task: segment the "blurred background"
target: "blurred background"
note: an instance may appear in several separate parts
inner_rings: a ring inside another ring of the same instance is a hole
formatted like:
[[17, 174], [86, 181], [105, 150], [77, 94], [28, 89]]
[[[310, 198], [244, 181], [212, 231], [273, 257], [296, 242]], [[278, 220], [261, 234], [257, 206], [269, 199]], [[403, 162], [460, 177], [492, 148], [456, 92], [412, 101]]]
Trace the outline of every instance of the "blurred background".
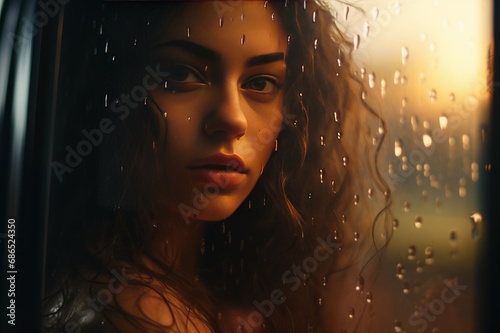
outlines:
[[[500, 326], [496, 319], [499, 289], [496, 284], [498, 221], [498, 178], [495, 147], [499, 147], [498, 122], [498, 74], [493, 71], [497, 56], [494, 51], [494, 14], [499, 11], [491, 0], [365, 0], [352, 3], [329, 1], [339, 24], [354, 44], [353, 56], [359, 69], [357, 74], [367, 86], [366, 99], [387, 121], [386, 143], [379, 166], [390, 183], [394, 197], [392, 229], [394, 233], [385, 257], [376, 288], [373, 306], [378, 306], [373, 332], [496, 332]], [[47, 1], [0, 0], [0, 197], [0, 222], [2, 309], [7, 309], [7, 273], [6, 231], [8, 218], [16, 219], [17, 305], [17, 324], [15, 328], [7, 324], [2, 310], [2, 332], [37, 332], [38, 302], [42, 293], [46, 228], [48, 224], [50, 183], [55, 111], [57, 97], [60, 45], [65, 1], [53, 1], [58, 7], [43, 7]], [[28, 24], [26, 18], [41, 12], [34, 24]], [[382, 133], [374, 131], [374, 145]], [[42, 43], [47, 51], [41, 52]]]
[[[427, 0], [423, 1], [407, 0], [371, 0], [348, 3], [330, 2], [339, 23], [355, 48], [353, 55], [359, 68], [359, 75], [367, 88], [365, 99], [387, 122], [386, 143], [379, 166], [390, 183], [394, 196], [393, 215], [393, 235], [383, 263], [383, 268], [373, 295], [373, 306], [380, 306], [373, 318], [375, 332], [478, 332], [486, 328], [485, 315], [490, 305], [486, 305], [486, 297], [491, 294], [482, 270], [497, 262], [487, 245], [488, 236], [493, 233], [493, 219], [487, 206], [495, 197], [488, 193], [495, 150], [490, 150], [492, 137], [492, 94], [498, 83], [493, 81], [494, 46], [493, 29], [493, 2], [482, 0]], [[446, 298], [451, 281], [458, 286], [453, 300]], [[372, 141], [376, 144], [382, 133], [383, 128], [373, 131]]]

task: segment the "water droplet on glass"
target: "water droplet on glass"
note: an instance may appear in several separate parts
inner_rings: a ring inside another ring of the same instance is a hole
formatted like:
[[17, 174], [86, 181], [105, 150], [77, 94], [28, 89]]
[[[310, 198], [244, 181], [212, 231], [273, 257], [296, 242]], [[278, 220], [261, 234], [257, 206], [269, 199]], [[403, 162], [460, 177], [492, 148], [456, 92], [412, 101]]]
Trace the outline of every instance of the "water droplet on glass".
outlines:
[[418, 230], [419, 229], [421, 228], [423, 224], [423, 220], [421, 216], [416, 216], [415, 219], [415, 226]]
[[327, 277], [325, 276], [323, 276], [322, 281], [322, 285], [326, 287], [327, 285]]
[[368, 188], [367, 193], [368, 198], [372, 198], [373, 194], [373, 190], [372, 188]]
[[431, 89], [428, 94], [429, 96], [429, 98], [431, 102], [435, 102], [437, 98], [437, 93], [435, 89]]
[[243, 45], [244, 45], [245, 39], [245, 35], [243, 34], [240, 40], [240, 44]]
[[323, 298], [319, 298], [318, 301], [318, 305], [320, 305], [320, 307], [323, 303]]
[[320, 169], [319, 172], [320, 183], [323, 184], [324, 182], [324, 169]]
[[316, 21], [317, 11], [314, 11], [312, 15], [312, 22], [315, 23]]
[[191, 36], [191, 29], [192, 28], [188, 27], [186, 32], [187, 38], [190, 38]]
[[355, 194], [353, 198], [354, 200], [354, 205], [358, 205], [359, 203], [359, 195]]
[[394, 323], [394, 331], [398, 333], [402, 332], [401, 323], [399, 320], [395, 320]]
[[415, 258], [416, 251], [416, 247], [414, 246], [409, 246], [407, 251], [408, 255], [408, 259], [410, 260], [414, 260]]
[[385, 97], [386, 93], [386, 81], [385, 79], [381, 79], [381, 96], [384, 97]]
[[392, 222], [392, 226], [393, 230], [396, 230], [399, 226], [399, 221], [398, 219], [394, 219]]
[[395, 155], [396, 157], [400, 157], [402, 154], [402, 141], [399, 139], [395, 141], [394, 147]]
[[317, 49], [318, 45], [318, 39], [315, 39], [314, 42], [314, 49]]
[[478, 212], [474, 212], [474, 213], [470, 215], [471, 222], [473, 222], [475, 224], [481, 223], [483, 218], [482, 219], [482, 214], [481, 214]]
[[331, 189], [333, 193], [336, 193], [336, 187], [335, 189], [336, 184], [334, 180], [332, 180], [331, 183]]
[[358, 49], [359, 47], [360, 42], [360, 38], [359, 34], [355, 34], [353, 39], [353, 43], [354, 49]]
[[375, 84], [376, 77], [375, 72], [374, 74], [373, 72], [369, 74], [368, 79], [369, 86], [370, 88], [374, 88]]
[[395, 7], [393, 7], [394, 9], [394, 13], [395, 15], [399, 15], [401, 10], [401, 4], [399, 2], [395, 2], [393, 6]]
[[430, 134], [423, 134], [422, 139], [423, 143], [426, 148], [429, 148], [432, 144], [432, 138]]
[[403, 211], [405, 212], [409, 212], [410, 210], [411, 205], [409, 201], [405, 201], [403, 204]]
[[366, 38], [368, 37], [370, 29], [369, 23], [366, 20], [363, 25], [363, 37]]
[[457, 239], [457, 232], [454, 230], [453, 229], [450, 233], [449, 240], [450, 238], [450, 242], [452, 245], [456, 245]]
[[401, 280], [403, 280], [404, 275], [406, 271], [402, 263], [398, 263], [396, 266], [396, 277]]
[[348, 7], [347, 5], [344, 10], [344, 20], [346, 20], [347, 21], [350, 9], [349, 5]]
[[479, 180], [479, 164], [475, 162], [474, 161], [471, 165], [471, 180], [475, 182]]
[[434, 261], [434, 253], [432, 247], [426, 247], [424, 252], [425, 254], [425, 263], [429, 265], [433, 263]]
[[467, 134], [463, 134], [465, 135], [462, 135], [462, 142], [463, 148], [464, 150], [468, 150], [470, 147], [470, 138]]
[[417, 260], [416, 263], [416, 272], [418, 273], [422, 273], [424, 269], [424, 264], [421, 260]]
[[371, 292], [367, 292], [366, 295], [366, 302], [369, 304], [371, 304], [373, 300], [373, 297]]
[[409, 283], [406, 281], [404, 281], [403, 284], [403, 293], [405, 294], [409, 294], [410, 290], [409, 289]]
[[396, 70], [394, 74], [394, 78], [393, 80], [395, 85], [399, 84], [400, 82], [401, 76], [401, 72], [398, 70]]
[[401, 48], [402, 64], [406, 64], [409, 57], [409, 51], [407, 47], [403, 47]]
[[346, 168], [348, 166], [349, 160], [347, 156], [345, 156], [341, 159], [343, 160], [343, 164]]
[[355, 314], [354, 308], [350, 308], [348, 314], [348, 318], [351, 319], [354, 317], [354, 312]]
[[341, 217], [341, 221], [344, 225], [347, 221], [347, 216], [344, 214], [343, 213]]
[[447, 128], [448, 122], [448, 117], [444, 114], [438, 118], [440, 119], [439, 120], [440, 128], [444, 130], [445, 129]]
[[270, 1], [265, 1], [263, 5], [264, 8], [267, 9], [268, 3]]
[[379, 9], [376, 7], [374, 7], [371, 12], [372, 18], [375, 22], [378, 18], [379, 14]]
[[222, 27], [224, 22], [224, 19], [222, 15], [219, 19], [218, 23], [219, 27]]
[[362, 276], [358, 276], [356, 283], [356, 288], [355, 286], [356, 291], [362, 291], [364, 287], [364, 278]]
[[358, 241], [360, 236], [358, 232], [354, 232], [354, 241]]

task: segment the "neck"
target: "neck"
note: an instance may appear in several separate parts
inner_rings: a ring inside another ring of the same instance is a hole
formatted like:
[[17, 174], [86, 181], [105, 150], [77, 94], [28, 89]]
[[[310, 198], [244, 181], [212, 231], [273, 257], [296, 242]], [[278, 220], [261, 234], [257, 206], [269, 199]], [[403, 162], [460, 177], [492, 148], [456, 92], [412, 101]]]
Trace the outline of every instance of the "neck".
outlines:
[[157, 242], [156, 249], [161, 253], [167, 253], [159, 258], [170, 267], [172, 267], [173, 271], [182, 275], [190, 275], [194, 277], [196, 274], [197, 261], [201, 250], [202, 240], [207, 222], [199, 221], [193, 221], [186, 223], [183, 218], [177, 219], [168, 218], [157, 224], [164, 224], [158, 226], [159, 231], [156, 238]]

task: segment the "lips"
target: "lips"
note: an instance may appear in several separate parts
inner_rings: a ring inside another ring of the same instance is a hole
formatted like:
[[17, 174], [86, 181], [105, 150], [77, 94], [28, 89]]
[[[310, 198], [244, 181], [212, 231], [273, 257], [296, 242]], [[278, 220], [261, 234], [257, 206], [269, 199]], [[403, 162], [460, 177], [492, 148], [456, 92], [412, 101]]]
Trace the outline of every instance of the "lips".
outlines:
[[209, 157], [196, 160], [186, 168], [192, 172], [194, 181], [202, 185], [206, 185], [210, 183], [215, 183], [220, 192], [228, 191], [234, 189], [244, 181], [249, 171], [240, 157], [236, 155], [217, 154]]
[[227, 172], [231, 173], [234, 172], [244, 174], [248, 173], [248, 171], [245, 167], [243, 160], [237, 155], [229, 155], [219, 154], [194, 161], [187, 169], [194, 170], [212, 170], [218, 172]]

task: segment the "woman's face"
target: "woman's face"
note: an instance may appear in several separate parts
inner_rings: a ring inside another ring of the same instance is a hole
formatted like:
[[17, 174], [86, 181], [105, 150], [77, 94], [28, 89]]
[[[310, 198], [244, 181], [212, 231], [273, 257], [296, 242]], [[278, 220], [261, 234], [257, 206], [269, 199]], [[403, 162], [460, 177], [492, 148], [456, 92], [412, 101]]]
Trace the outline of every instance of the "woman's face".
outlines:
[[150, 95], [162, 113], [166, 113], [167, 137], [165, 150], [156, 152], [167, 156], [167, 182], [165, 190], [169, 210], [174, 209], [183, 216], [186, 222], [192, 218], [208, 221], [220, 220], [230, 216], [251, 192], [275, 148], [275, 143], [282, 124], [283, 89], [286, 69], [285, 60], [288, 39], [270, 8], [265, 8], [263, 2], [224, 2], [183, 3], [181, 10], [166, 24], [156, 45], [149, 63], [154, 66], [159, 65], [166, 78], [165, 86], [152, 91]]

